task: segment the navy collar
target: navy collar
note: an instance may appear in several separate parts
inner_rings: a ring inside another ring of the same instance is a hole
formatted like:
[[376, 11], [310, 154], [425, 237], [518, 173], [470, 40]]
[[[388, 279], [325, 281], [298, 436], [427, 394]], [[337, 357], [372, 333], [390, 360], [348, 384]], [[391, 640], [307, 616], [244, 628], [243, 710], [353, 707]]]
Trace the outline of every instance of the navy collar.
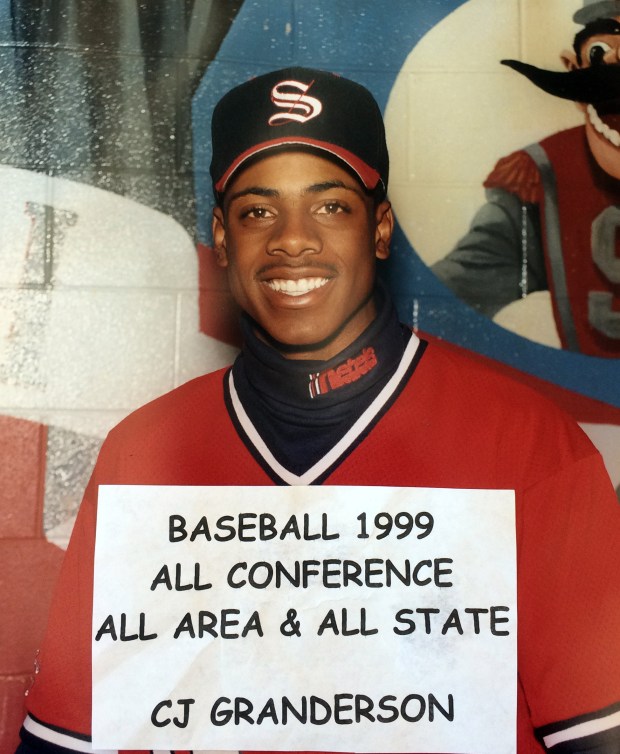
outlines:
[[241, 397], [245, 393], [244, 386], [267, 402], [273, 410], [294, 408], [312, 414], [320, 413], [322, 408], [342, 406], [345, 411], [347, 403], [388, 378], [398, 364], [411, 332], [399, 324], [396, 312], [391, 301], [382, 289], [378, 287], [376, 295], [377, 316], [365, 331], [341, 353], [329, 360], [302, 360], [288, 359], [256, 335], [256, 325], [246, 314], [242, 321], [244, 345], [233, 367], [234, 382], [241, 387]]

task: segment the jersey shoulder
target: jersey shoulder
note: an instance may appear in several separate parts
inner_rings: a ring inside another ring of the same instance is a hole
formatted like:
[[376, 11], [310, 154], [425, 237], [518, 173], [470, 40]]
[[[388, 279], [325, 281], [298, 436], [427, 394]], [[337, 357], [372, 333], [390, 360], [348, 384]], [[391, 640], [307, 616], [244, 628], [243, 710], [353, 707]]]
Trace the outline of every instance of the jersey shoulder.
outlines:
[[473, 437], [495, 437], [499, 445], [512, 445], [515, 456], [538, 455], [537, 466], [545, 460], [552, 466], [557, 463], [568, 462], [599, 453], [573, 417], [555, 402], [531, 385], [526, 383], [527, 376], [508, 366], [436, 338], [427, 338], [430, 343], [417, 371], [423, 376], [426, 388], [441, 415], [463, 434]]
[[207, 416], [212, 423], [224, 407], [224, 379], [230, 367], [226, 367], [194, 378], [145, 404], [132, 412], [112, 429], [109, 436], [117, 439], [140, 432], [150, 433], [163, 431], [169, 425], [177, 426], [182, 423], [188, 425], [203, 421]]

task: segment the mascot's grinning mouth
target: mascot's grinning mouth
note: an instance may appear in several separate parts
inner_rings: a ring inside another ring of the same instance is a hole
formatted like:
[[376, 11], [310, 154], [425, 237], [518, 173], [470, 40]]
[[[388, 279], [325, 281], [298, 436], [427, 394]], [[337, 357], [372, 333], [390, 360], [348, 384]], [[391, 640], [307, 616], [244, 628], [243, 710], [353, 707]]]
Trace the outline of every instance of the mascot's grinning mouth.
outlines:
[[620, 64], [601, 65], [565, 72], [548, 71], [516, 60], [503, 60], [501, 62], [525, 76], [537, 86], [552, 95], [588, 105], [587, 110], [588, 118], [593, 128], [611, 144], [620, 148]]
[[592, 104], [587, 105], [587, 112], [589, 120], [594, 129], [615, 147], [620, 147], [620, 132], [603, 121]]

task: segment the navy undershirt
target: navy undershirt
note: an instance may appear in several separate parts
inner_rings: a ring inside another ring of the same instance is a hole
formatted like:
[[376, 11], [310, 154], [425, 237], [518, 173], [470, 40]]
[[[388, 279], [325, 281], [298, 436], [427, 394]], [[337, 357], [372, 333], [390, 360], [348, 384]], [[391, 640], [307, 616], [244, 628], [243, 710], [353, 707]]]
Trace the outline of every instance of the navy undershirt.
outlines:
[[[343, 351], [331, 360], [301, 360], [287, 359], [256, 335], [255, 324], [247, 315], [243, 320], [244, 345], [233, 366], [233, 377], [239, 398], [248, 416], [277, 461], [294, 474], [301, 475], [322, 458], [342, 437], [383, 388], [399, 364], [412, 331], [399, 323], [395, 309], [383, 290], [376, 293], [377, 317], [361, 335]], [[310, 387], [312, 375], [322, 374], [322, 379], [315, 378], [314, 383], [320, 383], [324, 391], [313, 397]]]

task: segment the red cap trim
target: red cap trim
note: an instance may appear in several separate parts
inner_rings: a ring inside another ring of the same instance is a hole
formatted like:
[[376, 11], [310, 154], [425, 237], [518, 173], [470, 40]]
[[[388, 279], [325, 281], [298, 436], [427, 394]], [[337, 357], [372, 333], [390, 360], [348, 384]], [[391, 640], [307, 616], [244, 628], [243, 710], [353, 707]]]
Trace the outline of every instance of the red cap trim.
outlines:
[[256, 145], [241, 154], [234, 160], [214, 187], [219, 194], [224, 191], [231, 177], [246, 160], [259, 153], [280, 146], [288, 144], [296, 144], [308, 146], [330, 153], [348, 165], [358, 176], [364, 186], [369, 190], [373, 190], [381, 180], [380, 174], [351, 152], [337, 145], [328, 142], [302, 137], [293, 136], [270, 140]]

